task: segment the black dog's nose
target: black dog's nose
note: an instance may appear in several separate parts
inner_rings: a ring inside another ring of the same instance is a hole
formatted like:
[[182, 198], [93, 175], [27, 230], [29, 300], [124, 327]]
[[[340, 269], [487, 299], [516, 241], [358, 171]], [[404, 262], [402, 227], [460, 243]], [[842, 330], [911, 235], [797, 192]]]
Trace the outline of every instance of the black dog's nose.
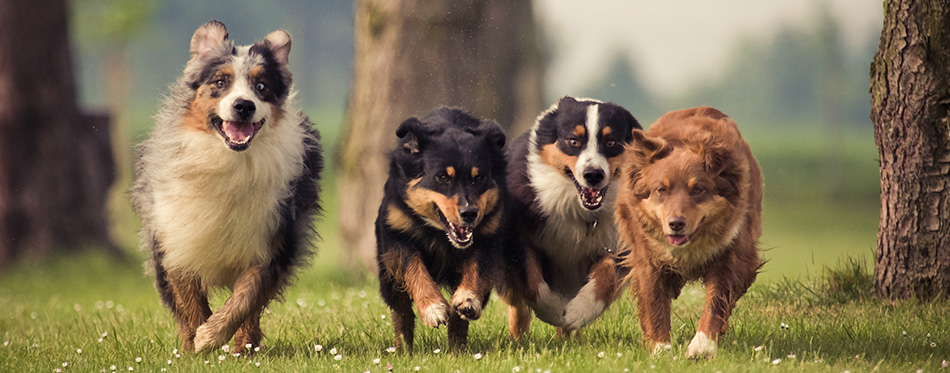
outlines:
[[252, 101], [241, 99], [239, 99], [234, 101], [233, 107], [236, 113], [240, 119], [249, 119], [254, 113], [256, 109], [255, 105]]
[[478, 216], [478, 209], [474, 207], [466, 207], [464, 208], [460, 208], [459, 213], [462, 220], [466, 223], [474, 223]]
[[678, 232], [684, 229], [686, 225], [686, 217], [671, 217], [668, 222], [669, 226], [673, 232]]
[[598, 185], [604, 178], [604, 171], [600, 169], [586, 169], [583, 174], [583, 177], [591, 187]]

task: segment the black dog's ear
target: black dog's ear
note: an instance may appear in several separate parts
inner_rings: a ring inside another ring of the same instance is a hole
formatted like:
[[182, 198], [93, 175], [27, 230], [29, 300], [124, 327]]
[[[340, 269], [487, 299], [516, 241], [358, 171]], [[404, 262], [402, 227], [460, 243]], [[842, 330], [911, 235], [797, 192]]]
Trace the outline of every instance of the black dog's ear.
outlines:
[[401, 124], [396, 131], [396, 135], [400, 140], [400, 147], [407, 153], [414, 154], [420, 152], [421, 148], [421, 140], [425, 135], [426, 132], [423, 124], [418, 118], [410, 117]]
[[491, 146], [497, 150], [504, 150], [506, 142], [506, 138], [505, 134], [501, 130], [500, 128], [495, 122], [488, 120], [482, 122], [482, 126], [485, 128], [484, 133], [485, 138]]

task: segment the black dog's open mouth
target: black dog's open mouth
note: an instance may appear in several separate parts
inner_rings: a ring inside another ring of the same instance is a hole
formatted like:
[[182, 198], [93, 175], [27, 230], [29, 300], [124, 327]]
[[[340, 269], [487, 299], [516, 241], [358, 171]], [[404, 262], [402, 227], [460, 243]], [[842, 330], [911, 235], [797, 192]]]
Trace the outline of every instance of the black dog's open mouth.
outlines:
[[570, 178], [577, 190], [583, 206], [589, 210], [597, 210], [602, 206], [607, 187], [605, 187], [600, 189], [584, 187], [578, 182], [569, 168], [565, 167], [565, 174]]
[[216, 130], [221, 134], [224, 139], [225, 144], [232, 150], [237, 151], [242, 151], [247, 149], [251, 141], [262, 127], [264, 123], [264, 118], [257, 122], [225, 121], [218, 117], [214, 117], [212, 121]]
[[448, 220], [437, 206], [434, 207], [439, 218], [444, 227], [446, 234], [453, 246], [459, 249], [465, 249], [471, 245], [473, 241], [474, 227], [470, 226], [461, 226], [453, 224]]

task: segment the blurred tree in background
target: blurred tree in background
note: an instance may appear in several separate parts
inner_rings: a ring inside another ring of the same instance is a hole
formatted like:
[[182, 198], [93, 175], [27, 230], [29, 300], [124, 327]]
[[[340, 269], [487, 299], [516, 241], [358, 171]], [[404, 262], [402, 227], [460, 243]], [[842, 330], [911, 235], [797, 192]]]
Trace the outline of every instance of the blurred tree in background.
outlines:
[[21, 257], [41, 257], [53, 252], [73, 251], [86, 247], [103, 248], [118, 256], [121, 252], [109, 239], [104, 211], [107, 193], [113, 179], [113, 163], [108, 129], [110, 120], [104, 115], [92, 115], [81, 112], [78, 106], [69, 38], [68, 8], [66, 0], [0, 0], [0, 269]]
[[943, 0], [908, 1], [904, 0], [887, 0], [885, 4], [885, 18], [878, 51], [871, 67], [872, 118], [879, 155], [881, 183], [881, 220], [879, 226], [874, 285], [877, 294], [886, 298], [903, 299], [914, 297], [925, 299], [950, 296], [950, 4]]
[[513, 137], [529, 127], [541, 109], [541, 64], [531, 1], [485, 0], [394, 1], [386, 0], [356, 0], [354, 73], [339, 163], [340, 222], [346, 255], [351, 266], [375, 267], [375, 244], [374, 223], [388, 169], [386, 156], [395, 143], [394, 129], [409, 116], [420, 116], [441, 105], [460, 106], [472, 111], [477, 116], [494, 119]]
[[146, 28], [157, 7], [156, 1], [140, 0], [72, 0], [75, 11], [77, 39], [85, 47], [102, 56], [101, 77], [105, 84], [105, 101], [111, 118], [110, 135], [115, 163], [115, 180], [111, 188], [108, 204], [108, 212], [110, 216], [110, 227], [114, 238], [122, 236], [120, 232], [134, 230], [135, 217], [128, 200], [128, 191], [131, 187], [133, 176], [133, 165], [131, 125], [130, 96], [131, 78], [134, 74], [129, 55], [130, 46]]

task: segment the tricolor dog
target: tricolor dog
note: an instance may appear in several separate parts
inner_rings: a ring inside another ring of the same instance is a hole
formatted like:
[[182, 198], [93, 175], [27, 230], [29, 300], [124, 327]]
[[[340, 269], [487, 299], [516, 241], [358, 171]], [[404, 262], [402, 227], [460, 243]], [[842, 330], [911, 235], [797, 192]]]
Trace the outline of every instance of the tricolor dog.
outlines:
[[616, 262], [617, 235], [613, 220], [614, 203], [617, 193], [620, 162], [625, 146], [631, 139], [631, 130], [641, 128], [636, 119], [625, 109], [615, 104], [586, 99], [564, 97], [539, 116], [532, 129], [513, 143], [508, 177], [510, 198], [509, 206], [511, 225], [505, 251], [507, 274], [505, 282], [499, 289], [501, 296], [509, 305], [509, 331], [518, 339], [529, 329], [532, 309], [539, 319], [558, 327], [559, 334], [566, 335], [588, 324], [601, 315], [618, 294], [618, 276]]
[[[414, 325], [413, 302], [423, 324], [433, 328], [447, 323], [450, 348], [459, 349], [467, 343], [469, 321], [479, 318], [493, 288], [501, 276], [502, 267], [500, 260], [503, 233], [506, 167], [505, 136], [494, 122], [476, 119], [458, 109], [440, 108], [419, 119], [410, 117], [397, 128], [398, 146], [390, 155], [390, 169], [376, 223], [377, 254], [381, 295], [391, 310], [395, 333], [395, 346], [412, 348]], [[443, 287], [452, 293], [448, 302], [440, 292]]]
[[[223, 23], [211, 20], [195, 32], [190, 45], [191, 56], [181, 77], [172, 85], [148, 138], [138, 147], [137, 178], [133, 192], [134, 207], [143, 224], [142, 245], [151, 249], [155, 279], [162, 301], [176, 317], [183, 349], [208, 350], [219, 348], [234, 337], [234, 352], [246, 352], [246, 346], [258, 347], [263, 336], [259, 321], [264, 308], [291, 282], [295, 268], [304, 263], [312, 251], [313, 219], [318, 209], [318, 181], [323, 165], [319, 135], [293, 103], [292, 77], [287, 64], [292, 39], [285, 31], [276, 31], [250, 46], [234, 46]], [[208, 301], [209, 291], [220, 287], [232, 290], [223, 306], [212, 313]]]

